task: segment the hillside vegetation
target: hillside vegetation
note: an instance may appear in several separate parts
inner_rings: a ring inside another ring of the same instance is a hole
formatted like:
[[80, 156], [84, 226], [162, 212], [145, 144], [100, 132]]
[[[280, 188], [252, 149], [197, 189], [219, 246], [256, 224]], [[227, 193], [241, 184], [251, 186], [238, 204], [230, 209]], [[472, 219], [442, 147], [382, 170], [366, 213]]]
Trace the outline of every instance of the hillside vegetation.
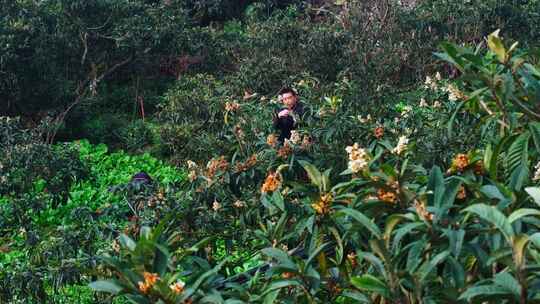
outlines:
[[[451, 1], [435, 0], [413, 1], [234, 1], [222, 0], [112, 1], [0, 1], [0, 192], [0, 303], [483, 303], [540, 303], [540, 139], [540, 1]], [[281, 107], [277, 92], [286, 86], [295, 89], [305, 109], [304, 121], [283, 144], [272, 124], [272, 114]], [[144, 171], [152, 178], [142, 182], [133, 176]]]

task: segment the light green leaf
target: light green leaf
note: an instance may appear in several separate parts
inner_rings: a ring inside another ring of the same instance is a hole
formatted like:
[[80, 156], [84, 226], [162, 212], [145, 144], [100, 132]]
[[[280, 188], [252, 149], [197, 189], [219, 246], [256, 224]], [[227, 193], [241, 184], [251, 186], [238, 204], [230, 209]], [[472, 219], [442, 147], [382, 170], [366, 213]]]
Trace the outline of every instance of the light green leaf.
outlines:
[[499, 37], [499, 31], [501, 30], [497, 30], [489, 35], [488, 36], [488, 46], [491, 51], [496, 54], [497, 57], [500, 62], [503, 63], [506, 61], [506, 51], [501, 39]]
[[525, 190], [533, 199], [536, 204], [540, 206], [540, 187], [526, 187]]
[[89, 286], [92, 290], [100, 292], [105, 292], [117, 295], [119, 293], [124, 289], [118, 281], [114, 280], [102, 280], [100, 281], [90, 282]]

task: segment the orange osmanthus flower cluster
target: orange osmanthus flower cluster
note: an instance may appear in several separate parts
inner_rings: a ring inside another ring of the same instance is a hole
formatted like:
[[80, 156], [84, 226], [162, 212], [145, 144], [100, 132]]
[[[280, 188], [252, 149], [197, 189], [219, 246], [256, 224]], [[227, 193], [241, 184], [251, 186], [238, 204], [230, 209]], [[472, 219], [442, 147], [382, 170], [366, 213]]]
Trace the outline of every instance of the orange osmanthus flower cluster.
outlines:
[[274, 148], [276, 147], [278, 143], [278, 139], [276, 135], [274, 134], [270, 134], [269, 136], [268, 134], [266, 141], [269, 146]]
[[279, 149], [278, 149], [277, 153], [279, 157], [284, 159], [291, 155], [293, 151], [290, 145], [286, 144], [285, 144]]
[[381, 126], [379, 126], [374, 129], [374, 136], [378, 139], [382, 138], [384, 135], [384, 128]]
[[237, 164], [235, 169], [237, 173], [246, 171], [251, 168], [255, 166], [257, 163], [257, 154], [254, 154], [244, 162], [243, 163], [239, 163]]
[[281, 185], [281, 177], [278, 172], [269, 172], [261, 188], [261, 193], [266, 193], [273, 192], [278, 189]]
[[387, 191], [382, 188], [379, 188], [377, 192], [377, 197], [379, 200], [384, 202], [393, 204], [394, 203], [397, 201], [397, 196], [394, 192], [390, 191]]
[[418, 215], [423, 218], [427, 221], [432, 221], [434, 217], [435, 216], [431, 213], [427, 211], [426, 207], [424, 202], [421, 202], [415, 199], [414, 206]]
[[229, 168], [229, 164], [227, 160], [226, 161], [225, 156], [221, 156], [220, 158], [214, 159], [208, 162], [207, 167], [206, 177], [210, 179], [212, 179], [218, 171], [225, 171]]
[[141, 292], [146, 294], [147, 293], [148, 293], [155, 284], [160, 278], [159, 277], [156, 273], [145, 272], [143, 273], [144, 281], [139, 281], [138, 283], [138, 287]]
[[459, 153], [461, 154], [457, 154], [455, 158], [453, 159], [451, 169], [456, 170], [462, 173], [469, 164], [469, 159], [467, 155], [465, 154]]
[[333, 201], [333, 196], [329, 193], [321, 195], [321, 196], [317, 202], [311, 205], [314, 210], [319, 214], [323, 215], [328, 213], [330, 210], [331, 205]]
[[467, 197], [466, 192], [466, 190], [464, 186], [462, 184], [459, 189], [456, 197], [461, 200], [465, 199]]
[[185, 287], [185, 283], [184, 282], [179, 280], [175, 283], [171, 284], [169, 287], [175, 294], [179, 294], [183, 292]]
[[225, 110], [229, 112], [233, 112], [237, 111], [240, 107], [240, 105], [238, 103], [234, 102], [226, 102], [225, 105]]

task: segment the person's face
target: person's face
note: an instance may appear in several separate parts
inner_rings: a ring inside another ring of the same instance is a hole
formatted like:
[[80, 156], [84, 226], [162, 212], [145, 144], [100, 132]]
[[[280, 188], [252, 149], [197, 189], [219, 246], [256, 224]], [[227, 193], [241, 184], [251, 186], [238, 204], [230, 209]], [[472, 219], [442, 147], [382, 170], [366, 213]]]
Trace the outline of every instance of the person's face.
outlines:
[[282, 102], [287, 108], [291, 109], [295, 106], [297, 99], [297, 97], [293, 94], [289, 92], [288, 92], [281, 95], [280, 94], [280, 98]]

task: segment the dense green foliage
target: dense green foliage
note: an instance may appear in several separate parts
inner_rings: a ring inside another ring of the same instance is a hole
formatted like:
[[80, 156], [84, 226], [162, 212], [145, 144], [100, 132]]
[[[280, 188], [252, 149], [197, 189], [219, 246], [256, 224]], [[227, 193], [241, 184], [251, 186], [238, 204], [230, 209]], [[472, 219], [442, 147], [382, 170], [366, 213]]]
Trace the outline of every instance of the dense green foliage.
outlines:
[[[435, 0], [413, 1], [224, 1], [107, 1], [0, 1], [0, 99], [2, 103], [0, 122], [0, 302], [14, 303], [540, 303], [540, 228], [540, 55], [538, 51], [540, 1], [457, 1]], [[281, 106], [276, 95], [284, 85], [297, 90], [306, 111], [299, 127], [285, 144], [277, 144], [271, 116]], [[152, 183], [135, 182], [131, 177], [142, 170], [154, 178]]]

